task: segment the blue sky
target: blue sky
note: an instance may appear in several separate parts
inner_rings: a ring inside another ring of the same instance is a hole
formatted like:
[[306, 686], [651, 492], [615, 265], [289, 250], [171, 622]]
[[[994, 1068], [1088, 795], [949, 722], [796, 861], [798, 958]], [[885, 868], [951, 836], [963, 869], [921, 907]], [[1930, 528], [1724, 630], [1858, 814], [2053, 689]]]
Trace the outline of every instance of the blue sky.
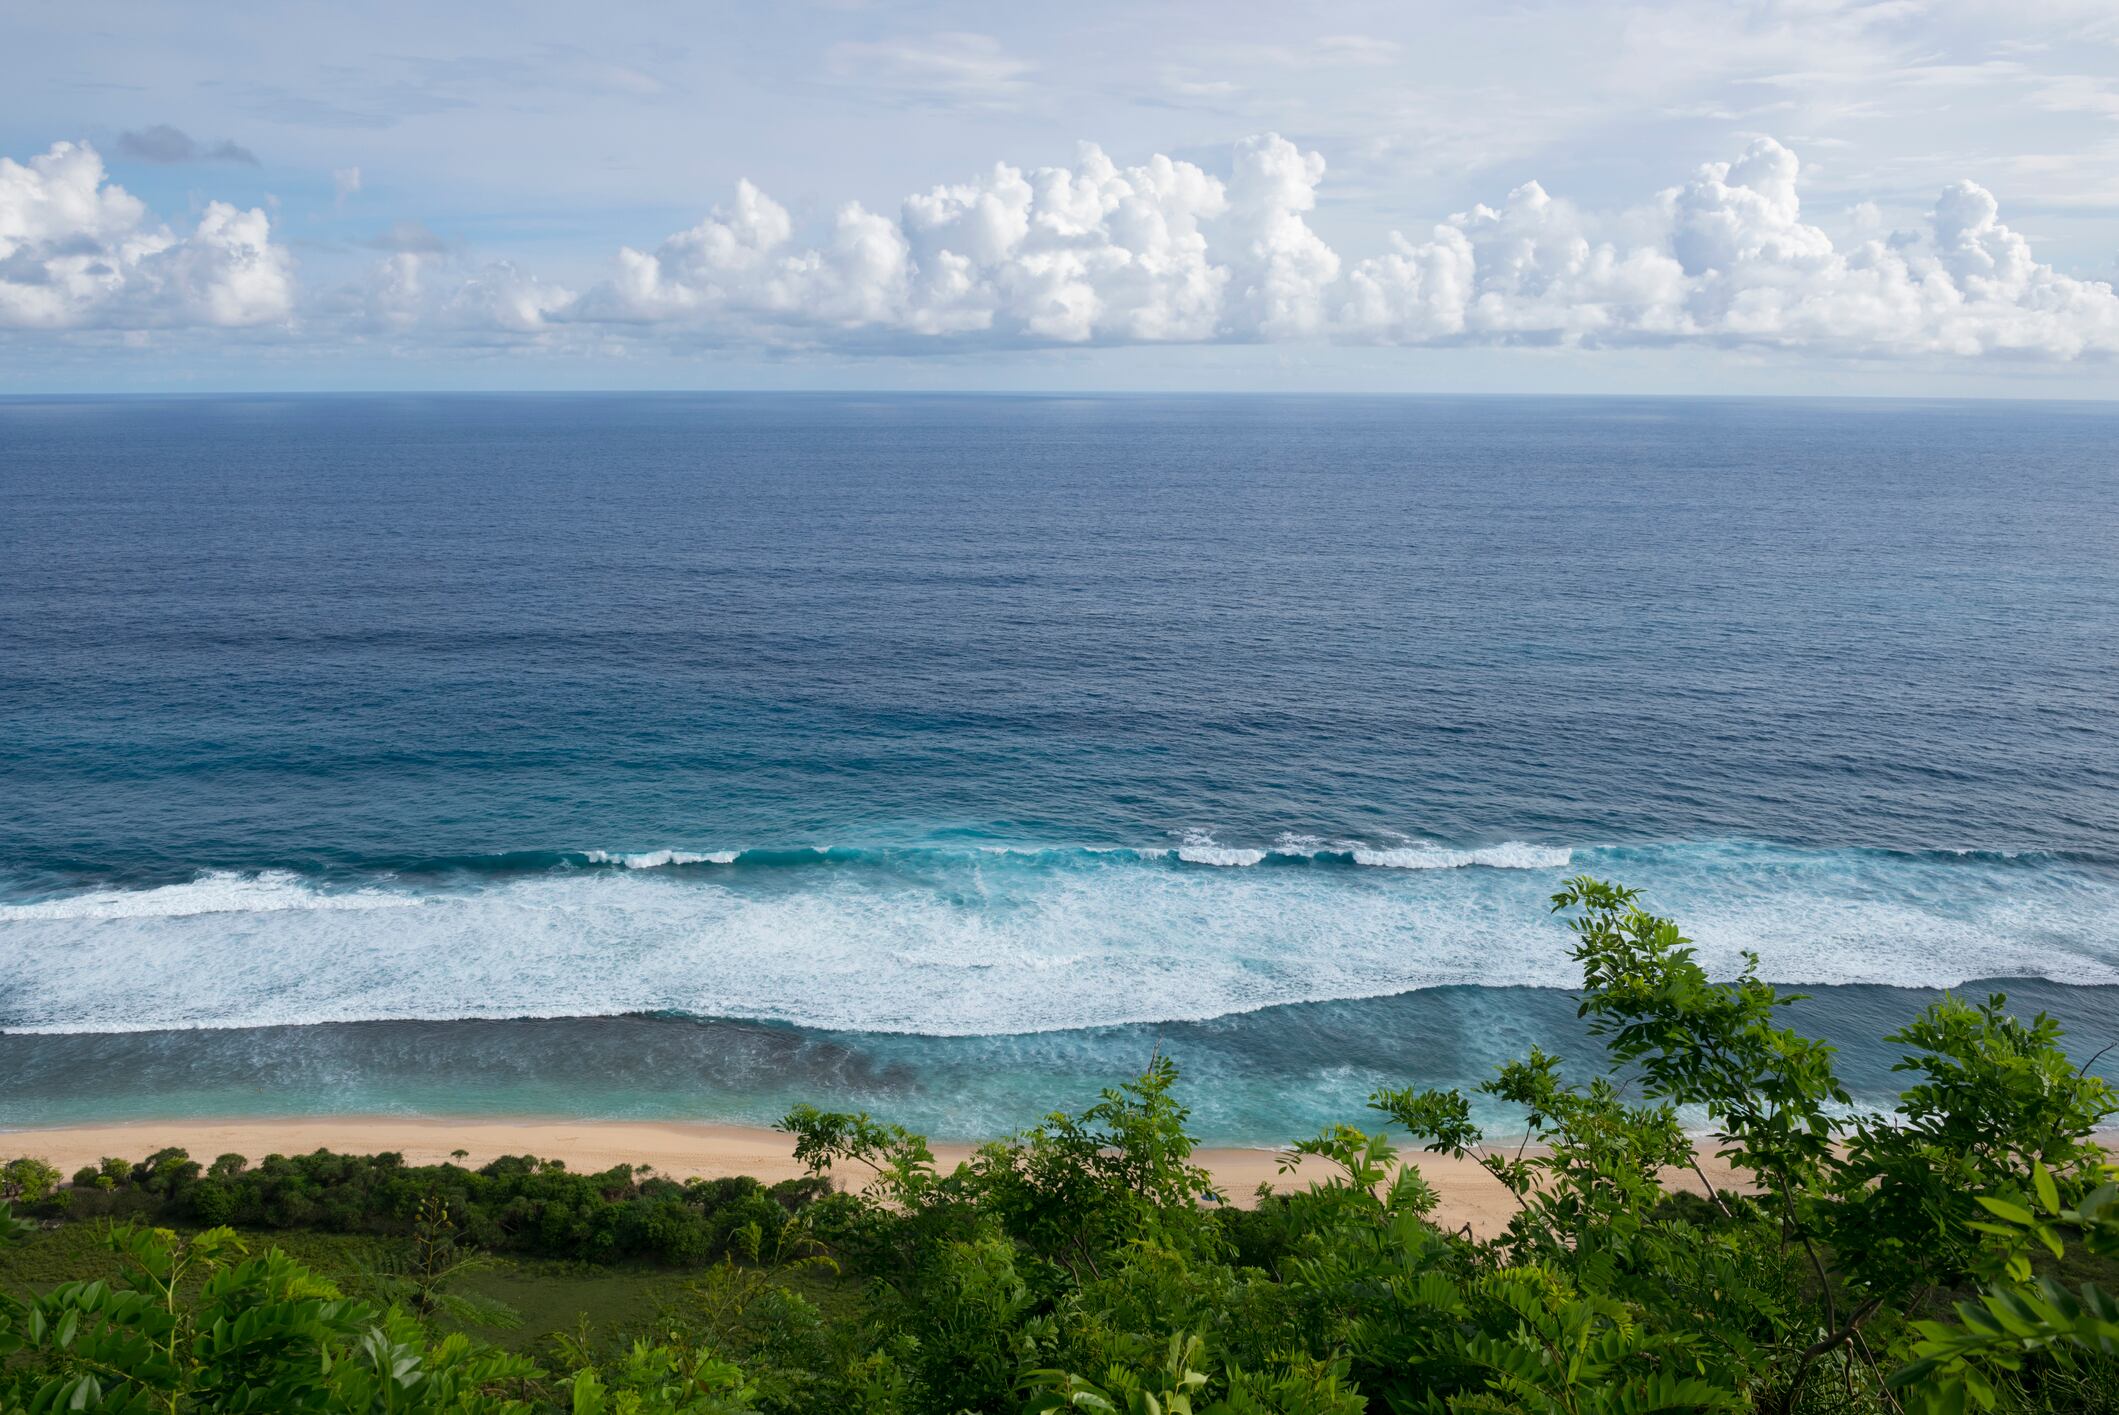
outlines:
[[2119, 381], [2119, 11], [2107, 3], [1595, 3], [1010, 6], [938, 4], [38, 4], [6, 2], [0, 128], [0, 387], [21, 391], [179, 388], [636, 387], [1154, 388], [1925, 393], [2101, 397]]

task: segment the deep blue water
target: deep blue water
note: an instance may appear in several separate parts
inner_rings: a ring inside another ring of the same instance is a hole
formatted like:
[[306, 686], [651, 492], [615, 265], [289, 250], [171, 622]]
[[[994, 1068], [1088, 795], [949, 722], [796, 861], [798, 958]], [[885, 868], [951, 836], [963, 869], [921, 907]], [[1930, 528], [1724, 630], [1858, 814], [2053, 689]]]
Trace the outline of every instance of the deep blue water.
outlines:
[[1566, 936], [1542, 902], [1570, 872], [1640, 884], [1724, 972], [1750, 947], [1770, 978], [1822, 986], [1816, 1016], [1878, 1094], [1891, 1056], [1872, 1041], [1925, 988], [2015, 977], [2098, 1047], [2119, 1022], [2119, 407], [1582, 399], [545, 396], [0, 401], [0, 1076], [0, 1125], [135, 1113], [364, 1108], [769, 1117], [791, 1097], [852, 1095], [949, 1134], [1002, 1129], [1137, 1066], [1158, 1042], [1191, 1066], [1200, 1125], [1215, 1138], [1272, 1139], [1352, 1114], [1380, 1081], [1476, 1079], [1526, 1040], [1570, 1041]]

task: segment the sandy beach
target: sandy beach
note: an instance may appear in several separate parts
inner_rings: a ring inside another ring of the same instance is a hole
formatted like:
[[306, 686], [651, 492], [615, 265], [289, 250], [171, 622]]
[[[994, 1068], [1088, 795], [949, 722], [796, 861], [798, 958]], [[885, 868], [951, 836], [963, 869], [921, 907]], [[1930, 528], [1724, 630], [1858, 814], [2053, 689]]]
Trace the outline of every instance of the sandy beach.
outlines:
[[[621, 1164], [650, 1165], [659, 1173], [679, 1178], [749, 1175], [769, 1183], [803, 1174], [787, 1134], [757, 1127], [644, 1121], [330, 1116], [325, 1117], [180, 1120], [0, 1131], [0, 1160], [26, 1154], [49, 1161], [68, 1174], [107, 1155], [137, 1160], [161, 1147], [181, 1147], [203, 1163], [230, 1151], [256, 1161], [270, 1154], [301, 1154], [324, 1148], [344, 1153], [399, 1152], [411, 1164], [442, 1163], [463, 1151], [462, 1163], [475, 1168], [505, 1154], [526, 1154], [562, 1159], [574, 1171], [597, 1171]], [[1499, 1232], [1516, 1205], [1495, 1179], [1472, 1161], [1417, 1152], [1411, 1156], [1441, 1197], [1435, 1221], [1453, 1229], [1467, 1225], [1480, 1237]], [[1314, 1161], [1283, 1175], [1276, 1150], [1222, 1147], [1201, 1149], [1196, 1156], [1236, 1202], [1248, 1202], [1262, 1183], [1283, 1189], [1325, 1177], [1329, 1168]], [[944, 1168], [968, 1156], [974, 1145], [939, 1141], [932, 1147]], [[1701, 1164], [1717, 1186], [1733, 1182], [1728, 1168], [1708, 1155]], [[1671, 1171], [1666, 1184], [1698, 1190], [1699, 1179], [1686, 1171]], [[841, 1184], [857, 1185], [864, 1174], [840, 1173]]]

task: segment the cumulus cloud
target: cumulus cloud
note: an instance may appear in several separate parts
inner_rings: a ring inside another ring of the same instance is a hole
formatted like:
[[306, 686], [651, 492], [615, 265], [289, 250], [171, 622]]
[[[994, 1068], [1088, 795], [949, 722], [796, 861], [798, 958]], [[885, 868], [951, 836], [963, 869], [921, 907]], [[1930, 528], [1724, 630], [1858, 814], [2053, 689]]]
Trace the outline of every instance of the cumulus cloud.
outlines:
[[1796, 154], [1770, 139], [1759, 139], [1734, 162], [1711, 164], [1680, 186], [1661, 193], [1645, 215], [1648, 240], [1596, 241], [1580, 214], [1531, 183], [1514, 191], [1498, 209], [1481, 206], [1353, 270], [1339, 328], [1350, 335], [1407, 343], [1459, 340], [1611, 344], [1689, 341], [1780, 346], [1860, 354], [2030, 354], [2061, 358], [2119, 351], [2119, 299], [2106, 283], [2075, 279], [2035, 260], [2025, 239], [2000, 222], [1996, 198], [1975, 183], [1958, 182], [1941, 193], [1924, 230], [1865, 237], [1844, 250], [1801, 215]]
[[937, 187], [907, 199], [896, 216], [882, 216], [852, 202], [837, 210], [829, 240], [815, 247], [796, 244], [789, 212], [748, 182], [739, 184], [734, 202], [650, 251], [621, 251], [619, 276], [584, 300], [580, 317], [641, 322], [725, 322], [749, 328], [896, 329], [927, 336], [1001, 335], [1019, 341], [1071, 343], [1093, 340], [1206, 340], [1217, 336], [1229, 271], [1210, 262], [1202, 224], [1229, 210], [1225, 185], [1195, 165], [1159, 156], [1138, 167], [1120, 168], [1099, 149], [1085, 146], [1076, 165], [1027, 172], [1002, 163], [966, 183]]
[[[1890, 230], [1876, 207], [1838, 208], [1841, 240], [1805, 218], [1796, 153], [1766, 138], [1623, 211], [1584, 210], [1533, 181], [1360, 257], [1342, 256], [1314, 225], [1328, 170], [1321, 154], [1266, 133], [1237, 143], [1219, 169], [1162, 155], [1128, 166], [1089, 144], [1069, 164], [1025, 169], [1001, 162], [969, 179], [916, 192], [885, 211], [847, 201], [812, 231], [757, 185], [739, 181], [730, 200], [652, 246], [621, 248], [607, 275], [583, 288], [448, 246], [415, 221], [400, 221], [367, 243], [383, 256], [363, 277], [311, 298], [305, 327], [464, 341], [612, 347], [648, 340], [909, 352], [994, 347], [1317, 340], [1379, 345], [1748, 346], [1856, 356], [2001, 355], [2061, 359], [2119, 354], [2119, 298], [2108, 283], [2069, 276], [2040, 261], [1989, 192], [1971, 181], [1949, 185], [1912, 230]], [[0, 158], [0, 326], [136, 328], [286, 322], [297, 308], [291, 265], [262, 212], [213, 202], [189, 232], [154, 223], [140, 201], [108, 180], [94, 149], [64, 142], [24, 166]]]
[[258, 166], [258, 158], [249, 150], [227, 139], [213, 144], [201, 143], [173, 125], [159, 124], [140, 130], [128, 130], [121, 133], [117, 145], [118, 157], [164, 165], [194, 163], [231, 163]]
[[1326, 339], [1385, 344], [1762, 345], [1859, 355], [2015, 353], [2060, 358], [2119, 352], [2119, 299], [2107, 283], [2070, 277], [2037, 260], [1985, 189], [1966, 181], [1943, 191], [1921, 231], [1883, 233], [1869, 210], [1844, 248], [1803, 216], [1796, 154], [1766, 138], [1624, 213], [1586, 213], [1532, 181], [1360, 261], [1346, 262], [1310, 224], [1326, 162], [1276, 134], [1238, 143], [1225, 178], [1165, 156], [1128, 168], [1086, 145], [1073, 165], [1027, 171], [1002, 163], [969, 181], [910, 196], [889, 216], [847, 203], [821, 242], [798, 242], [789, 212], [751, 183], [739, 183], [733, 202], [650, 250], [622, 250], [616, 275], [573, 304], [545, 309], [539, 321], [684, 326], [721, 337], [953, 347], [975, 338], [1017, 343]]
[[1223, 245], [1238, 279], [1228, 318], [1229, 328], [1253, 331], [1265, 338], [1316, 333], [1325, 323], [1325, 300], [1339, 273], [1340, 257], [1308, 226], [1306, 214], [1315, 207], [1315, 189], [1325, 173], [1325, 160], [1316, 152], [1305, 153], [1277, 134], [1244, 139], [1237, 147]]
[[441, 307], [441, 322], [453, 327], [470, 329], [491, 328], [527, 334], [543, 330], [550, 316], [572, 305], [577, 297], [568, 288], [547, 282], [504, 261], [486, 263], [449, 291]]
[[273, 244], [265, 212], [211, 201], [190, 232], [152, 223], [144, 204], [108, 179], [100, 156], [89, 145], [61, 142], [24, 165], [0, 156], [0, 327], [62, 329], [85, 327], [139, 329], [193, 325], [232, 327], [274, 323], [289, 318], [295, 301], [292, 262], [285, 249]]

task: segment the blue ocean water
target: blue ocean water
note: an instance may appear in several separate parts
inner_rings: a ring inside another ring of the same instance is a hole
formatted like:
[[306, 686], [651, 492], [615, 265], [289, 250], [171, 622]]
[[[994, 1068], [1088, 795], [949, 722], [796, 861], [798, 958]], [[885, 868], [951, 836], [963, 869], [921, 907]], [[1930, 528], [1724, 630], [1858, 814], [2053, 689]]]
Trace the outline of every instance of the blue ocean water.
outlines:
[[1770, 978], [1816, 986], [1815, 1018], [1879, 1095], [1893, 1056], [1872, 1039], [1933, 989], [2000, 977], [2100, 1047], [2119, 1024], [2119, 407], [1707, 400], [587, 395], [0, 400], [0, 1075], [0, 1125], [131, 1114], [367, 1109], [772, 1118], [790, 1099], [850, 1097], [946, 1134], [992, 1134], [1173, 1051], [1209, 1137], [1268, 1141], [1357, 1113], [1370, 1087], [1410, 1079], [1471, 1082], [1528, 1041], [1574, 1042], [1566, 936], [1543, 900], [1583, 870], [1642, 886], [1725, 972], [1750, 948]]

